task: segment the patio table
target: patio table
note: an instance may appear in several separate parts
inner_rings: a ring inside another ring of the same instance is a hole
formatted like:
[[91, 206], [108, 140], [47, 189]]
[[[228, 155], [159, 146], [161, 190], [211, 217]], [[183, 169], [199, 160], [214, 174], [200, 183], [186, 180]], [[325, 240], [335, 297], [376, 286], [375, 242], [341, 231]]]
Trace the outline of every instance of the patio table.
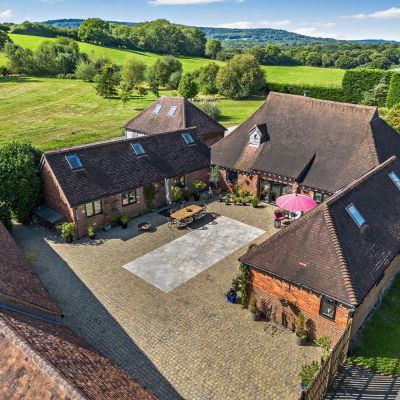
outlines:
[[175, 212], [170, 215], [171, 218], [177, 221], [183, 221], [187, 219], [191, 218], [200, 213], [203, 211], [203, 207], [196, 205], [189, 205]]

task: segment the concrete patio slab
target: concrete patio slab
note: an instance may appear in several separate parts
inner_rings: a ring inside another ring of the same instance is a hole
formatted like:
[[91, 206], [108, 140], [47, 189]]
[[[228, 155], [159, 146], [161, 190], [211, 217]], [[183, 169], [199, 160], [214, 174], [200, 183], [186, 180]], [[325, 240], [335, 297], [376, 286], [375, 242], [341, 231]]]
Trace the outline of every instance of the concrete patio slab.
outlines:
[[173, 290], [243, 246], [262, 235], [264, 231], [238, 221], [222, 216], [199, 228], [151, 252], [124, 265], [124, 268], [166, 293]]

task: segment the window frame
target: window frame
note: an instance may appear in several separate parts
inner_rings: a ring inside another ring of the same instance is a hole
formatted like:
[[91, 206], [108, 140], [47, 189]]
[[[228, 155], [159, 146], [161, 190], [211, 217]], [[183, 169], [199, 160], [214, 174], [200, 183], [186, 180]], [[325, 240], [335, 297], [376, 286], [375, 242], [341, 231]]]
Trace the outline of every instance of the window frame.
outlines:
[[[75, 170], [82, 169], [83, 167], [83, 165], [81, 161], [79, 156], [75, 154], [67, 154], [69, 155], [65, 155], [65, 157], [69, 166], [71, 170]], [[74, 167], [71, 160], [69, 159], [73, 158], [78, 162], [78, 166]]]
[[[319, 314], [324, 317], [334, 321], [336, 316], [337, 306], [337, 301], [336, 301], [325, 296], [321, 296]], [[333, 310], [333, 316], [328, 315], [324, 313], [323, 312], [323, 306], [324, 302], [326, 302], [333, 305], [334, 309]]]
[[191, 133], [187, 132], [183, 133], [182, 132], [182, 136], [185, 141], [185, 142], [187, 145], [191, 145], [195, 143], [195, 141]]
[[159, 114], [161, 111], [163, 107], [163, 104], [157, 103], [159, 104], [156, 104], [154, 109], [153, 112], [155, 114]]
[[[350, 203], [345, 209], [352, 219], [356, 224], [359, 228], [367, 223], [366, 219], [363, 216], [356, 206], [355, 207], [354, 203]], [[350, 210], [351, 207], [353, 207], [361, 218], [362, 218], [363, 222], [361, 223], [359, 222]]]
[[[141, 143], [136, 142], [132, 142], [131, 145], [131, 146], [133, 150], [137, 156], [142, 156], [146, 154], [146, 152]], [[135, 147], [135, 145], [141, 147], [137, 150]]]
[[[317, 204], [319, 204], [323, 203], [326, 199], [327, 195], [323, 192], [319, 191], [315, 190], [317, 191], [314, 191], [313, 199], [315, 200]], [[321, 196], [321, 200], [319, 203], [316, 198], [316, 194], [320, 194]]]
[[178, 106], [172, 105], [168, 111], [167, 114], [168, 117], [173, 117], [175, 114], [178, 108]]
[[[391, 180], [395, 185], [397, 188], [398, 189], [400, 190], [400, 179], [396, 172], [395, 171], [391, 171], [388, 175]], [[393, 174], [396, 177], [394, 178], [393, 179]]]
[[[232, 184], [234, 184], [238, 182], [238, 172], [234, 170], [228, 170], [227, 169], [226, 180]], [[236, 174], [236, 180], [231, 180], [229, 177], [230, 174]]]
[[[137, 203], [137, 190], [135, 189], [127, 192], [123, 192], [121, 195], [121, 203], [123, 207], [129, 206], [129, 205]], [[127, 197], [128, 201], [125, 205], [124, 202], [124, 198], [125, 194]], [[131, 194], [134, 193], [134, 201], [131, 201]]]
[[[91, 202], [85, 203], [85, 213], [87, 218], [89, 218], [102, 214], [103, 210], [102, 209], [102, 205], [101, 200], [96, 200]], [[100, 211], [96, 212], [95, 203], [98, 203], [100, 206]], [[89, 215], [88, 212], [88, 205], [90, 205], [93, 213]]]

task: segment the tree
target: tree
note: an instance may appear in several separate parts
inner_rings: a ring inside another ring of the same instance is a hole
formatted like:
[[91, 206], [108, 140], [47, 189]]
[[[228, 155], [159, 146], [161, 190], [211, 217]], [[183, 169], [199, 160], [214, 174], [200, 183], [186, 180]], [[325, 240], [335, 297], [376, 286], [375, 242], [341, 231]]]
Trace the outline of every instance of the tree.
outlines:
[[108, 22], [98, 18], [90, 18], [81, 23], [78, 32], [78, 38], [82, 41], [90, 42], [100, 44], [105, 44], [109, 39], [110, 29], [110, 25]]
[[76, 78], [84, 81], [91, 82], [94, 80], [97, 73], [97, 69], [95, 64], [92, 62], [88, 61], [88, 62], [81, 60], [77, 65], [75, 72]]
[[212, 95], [218, 93], [217, 82], [217, 77], [220, 67], [214, 62], [210, 62], [205, 66], [200, 69], [198, 81], [199, 83], [201, 93]]
[[0, 149], [0, 175], [2, 178], [0, 181], [0, 201], [7, 205], [17, 220], [23, 223], [27, 223], [30, 221], [32, 209], [37, 205], [40, 199], [41, 183], [38, 167], [40, 156], [40, 152], [28, 143], [11, 142]]
[[10, 41], [9, 37], [5, 31], [0, 30], [0, 51], [2, 51], [3, 50], [6, 43], [6, 42]]
[[112, 96], [117, 94], [117, 87], [120, 82], [120, 78], [119, 73], [116, 72], [114, 66], [110, 64], [106, 64], [108, 65], [103, 66], [100, 73], [95, 77], [96, 86], [95, 87], [96, 92], [101, 96], [105, 98], [108, 98]]
[[128, 58], [125, 62], [122, 68], [121, 77], [124, 82], [126, 82], [131, 89], [137, 86], [145, 80], [146, 65], [143, 60], [136, 58]]
[[12, 218], [9, 206], [5, 203], [0, 201], [0, 221], [6, 228], [6, 229], [10, 231], [12, 228]]
[[179, 60], [172, 56], [167, 56], [158, 58], [148, 72], [148, 82], [150, 87], [161, 86], [167, 86], [170, 76], [175, 72], [182, 72], [182, 64]]
[[218, 54], [222, 49], [222, 46], [220, 41], [215, 39], [208, 39], [205, 45], [205, 55], [213, 59], [216, 59]]
[[335, 66], [336, 68], [347, 69], [355, 68], [357, 65], [357, 60], [347, 55], [340, 55], [337, 60], [336, 59]]
[[174, 90], [178, 89], [180, 81], [181, 81], [182, 74], [180, 71], [176, 71], [171, 74], [167, 84], [168, 88]]
[[4, 51], [8, 58], [7, 66], [11, 73], [20, 74], [29, 74], [33, 75], [36, 71], [36, 67], [33, 52], [29, 49], [25, 49], [14, 44], [10, 42], [6, 42], [4, 47]]
[[178, 90], [180, 95], [187, 99], [190, 99], [195, 97], [198, 93], [198, 87], [196, 82], [192, 75], [189, 73], [185, 73], [187, 74], [184, 74], [179, 84]]
[[264, 74], [254, 56], [247, 54], [237, 55], [227, 62], [226, 66], [220, 69], [217, 78], [217, 86], [219, 90], [219, 93], [233, 99], [240, 99], [249, 97], [251, 95], [261, 94], [266, 89], [266, 84]]
[[118, 91], [119, 96], [123, 104], [123, 105], [125, 109], [126, 104], [128, 101], [131, 94], [131, 89], [129, 85], [125, 82], [123, 81], [120, 85]]

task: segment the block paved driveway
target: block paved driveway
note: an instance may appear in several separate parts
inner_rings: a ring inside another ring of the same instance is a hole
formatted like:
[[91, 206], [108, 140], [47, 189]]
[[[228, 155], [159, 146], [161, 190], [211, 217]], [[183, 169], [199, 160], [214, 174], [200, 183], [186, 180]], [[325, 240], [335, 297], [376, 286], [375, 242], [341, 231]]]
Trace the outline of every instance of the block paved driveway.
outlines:
[[[300, 394], [298, 374], [303, 364], [321, 356], [319, 348], [296, 346], [294, 334], [282, 329], [277, 329], [265, 322], [251, 322], [249, 312], [227, 302], [224, 296], [233, 277], [238, 274], [238, 258], [246, 251], [248, 244], [243, 240], [244, 245], [168, 293], [164, 292], [127, 270], [122, 266], [192, 232], [167, 228], [165, 218], [156, 213], [133, 220], [127, 230], [116, 229], [98, 234], [99, 240], [92, 242], [86, 239], [67, 244], [61, 242], [45, 229], [33, 226], [16, 226], [13, 234], [24, 252], [35, 250], [38, 254], [38, 262], [35, 269], [57, 301], [65, 316], [65, 322], [103, 353], [127, 371], [161, 400], [191, 399], [195, 400], [228, 399], [297, 400]], [[215, 202], [207, 208], [216, 217], [221, 215], [266, 231], [254, 241], [258, 243], [276, 231], [273, 226], [273, 209], [270, 205], [259, 209], [240, 206], [229, 206]], [[137, 234], [136, 224], [144, 220], [149, 220], [158, 227], [154, 233]]]

